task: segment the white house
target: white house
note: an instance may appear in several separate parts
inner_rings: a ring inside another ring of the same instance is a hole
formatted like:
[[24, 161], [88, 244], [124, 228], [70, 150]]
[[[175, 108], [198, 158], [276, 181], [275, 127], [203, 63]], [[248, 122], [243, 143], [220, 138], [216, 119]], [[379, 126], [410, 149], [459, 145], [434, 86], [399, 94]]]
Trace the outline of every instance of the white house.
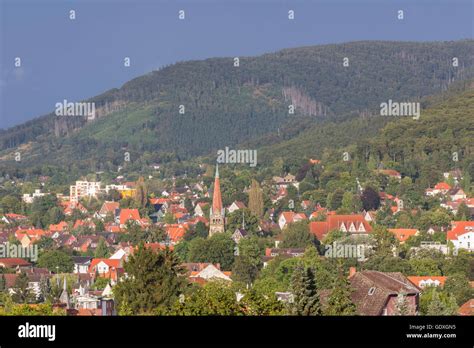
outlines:
[[447, 240], [452, 242], [455, 250], [461, 249], [465, 249], [471, 252], [474, 252], [474, 221], [456, 221], [452, 223], [452, 229], [447, 232]]

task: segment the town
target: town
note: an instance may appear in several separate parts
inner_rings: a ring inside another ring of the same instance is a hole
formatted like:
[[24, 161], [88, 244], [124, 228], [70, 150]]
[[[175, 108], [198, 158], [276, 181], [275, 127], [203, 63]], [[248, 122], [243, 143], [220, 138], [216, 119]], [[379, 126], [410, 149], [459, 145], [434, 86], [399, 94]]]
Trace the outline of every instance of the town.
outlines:
[[[251, 169], [242, 170], [222, 164], [199, 164], [200, 174], [158, 179], [152, 175], [142, 176], [121, 174], [106, 183], [96, 180], [100, 173], [81, 178], [66, 191], [50, 183], [51, 177], [43, 176], [31, 181], [5, 178], [0, 184], [9, 193], [1, 197], [0, 243], [14, 245], [27, 251], [37, 248], [37, 259], [30, 254], [0, 258], [0, 313], [6, 315], [49, 315], [97, 316], [150, 314], [170, 315], [473, 315], [474, 308], [472, 272], [474, 263], [474, 198], [469, 194], [470, 176], [458, 169], [443, 173], [441, 180], [417, 197], [413, 192], [413, 181], [393, 169], [375, 168], [367, 173], [372, 181], [340, 175], [335, 179], [328, 176], [324, 160], [308, 159], [295, 174], [281, 171], [281, 175], [252, 175]], [[153, 165], [151, 170], [158, 173], [161, 165]], [[327, 189], [316, 188], [317, 181]]]

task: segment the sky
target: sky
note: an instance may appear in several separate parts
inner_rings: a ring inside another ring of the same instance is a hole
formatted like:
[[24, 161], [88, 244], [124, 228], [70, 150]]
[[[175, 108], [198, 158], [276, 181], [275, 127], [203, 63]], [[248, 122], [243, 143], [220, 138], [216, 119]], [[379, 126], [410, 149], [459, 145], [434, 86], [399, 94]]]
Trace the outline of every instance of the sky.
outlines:
[[[474, 30], [474, 0], [245, 0], [129, 0], [125, 1], [117, 0], [0, 0], [0, 128], [7, 128], [54, 111], [55, 104], [64, 100], [80, 101], [120, 86], [131, 79], [166, 65], [185, 60], [219, 57], [252, 56], [292, 47], [365, 40], [435, 41], [472, 39]], [[397, 10], [404, 10], [404, 20], [397, 19]], [[288, 10], [294, 10], [295, 20], [288, 20]], [[180, 20], [178, 16], [180, 10], [185, 10], [185, 20]], [[130, 67], [124, 67], [124, 57], [130, 57]], [[15, 58], [21, 58], [21, 66], [15, 66]], [[70, 19], [70, 10], [75, 10], [75, 20]]]

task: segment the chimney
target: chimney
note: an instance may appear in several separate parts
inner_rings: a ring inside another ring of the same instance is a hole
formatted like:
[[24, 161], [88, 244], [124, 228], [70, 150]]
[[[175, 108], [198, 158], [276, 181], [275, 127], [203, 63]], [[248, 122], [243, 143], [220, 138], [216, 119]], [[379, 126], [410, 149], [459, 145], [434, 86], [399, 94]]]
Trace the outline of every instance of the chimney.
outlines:
[[350, 267], [349, 271], [349, 275], [348, 278], [350, 278], [357, 272], [356, 267]]

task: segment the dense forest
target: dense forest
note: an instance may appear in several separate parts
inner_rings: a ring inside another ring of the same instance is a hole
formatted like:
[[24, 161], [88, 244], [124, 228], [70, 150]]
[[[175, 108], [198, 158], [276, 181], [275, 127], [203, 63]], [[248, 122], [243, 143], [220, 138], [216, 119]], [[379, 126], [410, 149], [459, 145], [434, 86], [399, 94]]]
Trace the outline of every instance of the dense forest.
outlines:
[[[374, 136], [390, 120], [373, 116], [378, 113], [380, 103], [390, 99], [402, 101], [423, 101], [425, 96], [442, 93], [459, 81], [474, 77], [474, 42], [468, 40], [456, 42], [413, 43], [391, 42], [359, 42], [287, 49], [257, 57], [239, 57], [239, 67], [234, 66], [234, 58], [214, 58], [201, 61], [180, 62], [131, 80], [120, 88], [111, 90], [88, 100], [96, 103], [97, 119], [90, 121], [77, 117], [60, 117], [50, 114], [0, 132], [0, 157], [4, 163], [32, 171], [45, 165], [60, 165], [64, 170], [82, 173], [103, 170], [116, 170], [117, 166], [124, 164], [124, 152], [130, 153], [131, 162], [153, 163], [188, 159], [195, 156], [208, 154], [220, 148], [245, 144], [262, 149], [259, 161], [267, 162], [278, 157], [295, 157], [295, 151], [321, 157], [323, 149], [352, 145], [356, 139]], [[403, 152], [403, 144], [407, 139], [395, 139], [397, 132], [403, 132], [397, 126], [390, 131], [390, 126], [384, 133], [389, 142], [398, 142], [399, 146], [387, 148], [387, 143], [371, 143], [372, 156], [385, 161], [391, 156], [392, 160], [415, 161], [419, 160]], [[409, 131], [415, 131], [409, 120], [398, 122]], [[13, 155], [17, 152], [21, 153], [21, 163], [13, 163]], [[458, 57], [459, 65], [455, 67], [452, 63], [453, 57]], [[295, 107], [294, 114], [289, 113], [289, 104]], [[344, 57], [348, 57], [348, 66], [343, 65]], [[417, 127], [426, 126], [422, 118]]]

